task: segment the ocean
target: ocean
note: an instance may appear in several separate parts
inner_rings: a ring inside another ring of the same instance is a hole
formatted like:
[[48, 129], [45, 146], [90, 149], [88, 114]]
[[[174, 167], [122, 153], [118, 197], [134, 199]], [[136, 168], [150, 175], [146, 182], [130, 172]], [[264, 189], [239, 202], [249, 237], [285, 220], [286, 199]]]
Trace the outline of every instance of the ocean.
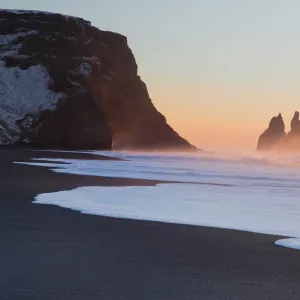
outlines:
[[150, 179], [173, 182], [159, 184], [155, 186], [102, 187], [81, 187], [73, 190], [37, 195], [33, 202], [37, 204], [55, 205], [88, 214], [112, 217], [184, 224], [240, 230], [286, 237], [278, 240], [275, 244], [300, 250], [300, 156], [294, 155], [285, 156], [255, 153], [211, 152], [202, 151], [187, 154], [179, 153], [122, 152], [88, 151], [96, 155], [104, 155], [123, 159], [114, 161], [96, 160], [52, 159], [35, 159], [33, 150], [32, 155], [32, 162], [19, 162], [25, 164], [48, 167], [54, 172], [92, 176], [116, 177], [142, 179]]

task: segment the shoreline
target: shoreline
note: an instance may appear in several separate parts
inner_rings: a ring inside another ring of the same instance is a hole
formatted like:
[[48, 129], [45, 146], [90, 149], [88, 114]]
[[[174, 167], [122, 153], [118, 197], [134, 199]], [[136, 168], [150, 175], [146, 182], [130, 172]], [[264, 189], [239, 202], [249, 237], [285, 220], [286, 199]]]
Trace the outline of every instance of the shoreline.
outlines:
[[[32, 155], [29, 151], [19, 150], [0, 149], [0, 162], [2, 179], [0, 183], [2, 194], [0, 216], [0, 262], [2, 267], [0, 273], [0, 299], [165, 299], [236, 299], [274, 299], [283, 300], [298, 299], [300, 294], [300, 281], [299, 251], [276, 246], [274, 242], [280, 237], [234, 230], [146, 221], [121, 219], [88, 215], [54, 206], [33, 204], [34, 197], [39, 194], [71, 189], [82, 186], [150, 186], [161, 182], [146, 180], [84, 176], [55, 173], [47, 169], [14, 164], [13, 161], [28, 160], [32, 157], [45, 156], [45, 152]], [[60, 152], [59, 156], [75, 158], [74, 154]], [[57, 155], [53, 152], [47, 154], [49, 158]], [[91, 155], [79, 154], [86, 158]]]

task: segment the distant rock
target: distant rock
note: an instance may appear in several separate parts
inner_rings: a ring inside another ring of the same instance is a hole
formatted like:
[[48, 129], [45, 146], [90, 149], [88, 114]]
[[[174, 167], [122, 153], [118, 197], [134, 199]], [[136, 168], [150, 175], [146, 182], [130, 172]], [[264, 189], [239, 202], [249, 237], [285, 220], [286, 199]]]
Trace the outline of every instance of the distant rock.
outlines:
[[182, 150], [191, 150], [196, 149], [179, 135], [168, 125], [164, 116], [157, 111], [149, 97], [146, 85], [138, 75], [138, 68], [132, 52], [128, 46], [126, 37], [116, 33], [99, 30], [83, 19], [47, 12], [0, 10], [0, 144], [25, 144], [49, 147], [109, 149], [113, 146], [118, 149], [161, 149], [174, 148]]
[[281, 114], [279, 114], [276, 118], [276, 116], [272, 118], [269, 124], [269, 127], [260, 135], [257, 146], [257, 150], [260, 151], [267, 151], [272, 149], [286, 136], [285, 129], [285, 125]]
[[257, 150], [262, 151], [270, 151], [270, 150], [278, 152], [300, 152], [300, 127], [299, 112], [296, 110], [290, 124], [292, 129], [285, 135], [284, 128], [284, 122], [280, 113], [277, 117], [273, 117], [271, 121], [268, 129], [260, 136], [257, 147]]
[[291, 121], [291, 129], [290, 133], [300, 133], [300, 126], [299, 113], [297, 110], [294, 114], [294, 116], [292, 120]]
[[291, 129], [288, 133], [286, 139], [283, 141], [282, 146], [283, 146], [281, 150], [284, 150], [290, 152], [299, 152], [300, 150], [300, 126], [299, 113], [300, 112], [296, 111], [291, 121]]

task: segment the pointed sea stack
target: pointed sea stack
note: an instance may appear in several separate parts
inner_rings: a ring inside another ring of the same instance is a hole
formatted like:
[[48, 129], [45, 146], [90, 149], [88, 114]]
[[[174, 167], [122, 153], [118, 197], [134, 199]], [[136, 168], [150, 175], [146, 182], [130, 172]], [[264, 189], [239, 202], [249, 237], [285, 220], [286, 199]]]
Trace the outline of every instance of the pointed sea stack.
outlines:
[[300, 112], [296, 111], [291, 121], [291, 128], [290, 132], [288, 132], [284, 145], [284, 150], [292, 152], [299, 152], [300, 150], [300, 126], [299, 113]]
[[299, 113], [297, 110], [294, 114], [293, 119], [291, 121], [291, 129], [290, 133], [300, 133], [300, 126]]
[[278, 142], [283, 138], [286, 136], [285, 129], [285, 125], [281, 114], [280, 113], [277, 117], [273, 117], [270, 122], [269, 125], [268, 129], [267, 129], [260, 135], [257, 146], [257, 150], [260, 151], [266, 151], [270, 150], [275, 147]]

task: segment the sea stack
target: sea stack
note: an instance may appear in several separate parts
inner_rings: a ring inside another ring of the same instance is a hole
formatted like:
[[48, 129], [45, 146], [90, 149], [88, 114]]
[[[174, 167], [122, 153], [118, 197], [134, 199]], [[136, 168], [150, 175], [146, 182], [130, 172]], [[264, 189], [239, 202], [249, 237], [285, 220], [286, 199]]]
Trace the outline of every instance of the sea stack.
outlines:
[[270, 123], [269, 127], [260, 137], [257, 146], [257, 150], [262, 151], [268, 151], [270, 150], [280, 152], [300, 152], [300, 126], [299, 113], [300, 112], [296, 111], [290, 123], [291, 127], [290, 131], [286, 135], [284, 131], [284, 122], [280, 113], [277, 117], [273, 117]]
[[290, 130], [289, 134], [300, 133], [300, 126], [299, 113], [297, 110], [294, 114], [294, 115], [291, 121], [291, 132]]
[[300, 126], [299, 113], [300, 112], [296, 111], [291, 121], [291, 128], [290, 132], [288, 132], [284, 145], [284, 150], [292, 152], [299, 152], [300, 150]]
[[267, 151], [272, 149], [286, 136], [285, 129], [285, 125], [281, 114], [279, 112], [279, 115], [272, 118], [269, 124], [269, 127], [260, 135], [257, 146], [257, 150], [260, 151]]
[[138, 75], [138, 68], [132, 52], [128, 45], [126, 37], [116, 33], [99, 30], [83, 19], [51, 13], [31, 11], [18, 11], [0, 10], [0, 144], [25, 144], [48, 147], [98, 149], [109, 149], [113, 146], [118, 149], [162, 149], [175, 148], [181, 150], [191, 150], [195, 149], [190, 143], [181, 137], [168, 125], [164, 116], [156, 110], [150, 99], [146, 85]]

